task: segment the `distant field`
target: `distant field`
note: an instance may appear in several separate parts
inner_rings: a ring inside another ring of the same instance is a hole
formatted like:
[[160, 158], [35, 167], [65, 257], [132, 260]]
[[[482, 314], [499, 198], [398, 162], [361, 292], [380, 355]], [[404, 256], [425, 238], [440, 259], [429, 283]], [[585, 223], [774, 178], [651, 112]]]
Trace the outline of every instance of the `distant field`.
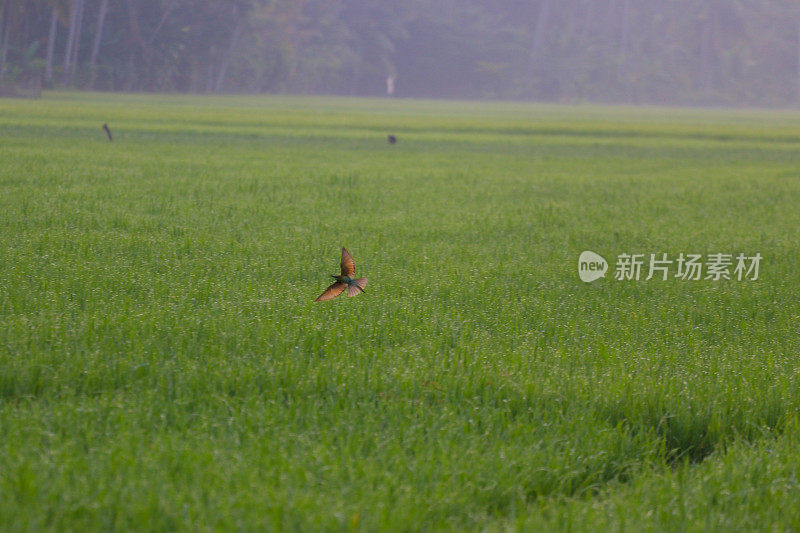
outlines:
[[[39, 101], [0, 100], [0, 530], [315, 530], [798, 531], [800, 522], [800, 112], [774, 112], [272, 97], [215, 98], [48, 93]], [[622, 253], [761, 253], [758, 281], [615, 281], [612, 274], [589, 285], [577, 277], [577, 257], [584, 249], [598, 252], [611, 262]], [[348, 248], [369, 284], [363, 296], [314, 303], [338, 266], [341, 245]], [[100, 126], [106, 121], [116, 138], [109, 144]]]

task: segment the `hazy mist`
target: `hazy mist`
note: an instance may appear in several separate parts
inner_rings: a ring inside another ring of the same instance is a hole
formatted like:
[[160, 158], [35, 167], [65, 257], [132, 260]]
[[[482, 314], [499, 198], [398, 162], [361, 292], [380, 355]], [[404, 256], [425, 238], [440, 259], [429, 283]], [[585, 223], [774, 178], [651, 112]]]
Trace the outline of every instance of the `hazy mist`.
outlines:
[[0, 93], [61, 87], [107, 91], [147, 91], [209, 93], [286, 93], [356, 95], [409, 97], [510, 99], [544, 101], [720, 105], [795, 105], [799, 100], [800, 4], [789, 0], [448, 0], [437, 1], [287, 0], [0, 0]]

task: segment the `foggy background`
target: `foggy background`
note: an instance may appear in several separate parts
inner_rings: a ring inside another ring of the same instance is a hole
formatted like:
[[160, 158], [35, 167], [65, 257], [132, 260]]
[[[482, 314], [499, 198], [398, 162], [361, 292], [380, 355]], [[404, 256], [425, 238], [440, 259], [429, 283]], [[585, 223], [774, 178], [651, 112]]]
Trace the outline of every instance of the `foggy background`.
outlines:
[[568, 102], [592, 101], [599, 102], [708, 105], [794, 105], [800, 102], [799, 50], [800, 6], [796, 0], [409, 0], [0, 0], [0, 87], [69, 88], [109, 91], [147, 91], [207, 93], [287, 93], [357, 95], [387, 95], [387, 77], [394, 77], [395, 97], [484, 98]]

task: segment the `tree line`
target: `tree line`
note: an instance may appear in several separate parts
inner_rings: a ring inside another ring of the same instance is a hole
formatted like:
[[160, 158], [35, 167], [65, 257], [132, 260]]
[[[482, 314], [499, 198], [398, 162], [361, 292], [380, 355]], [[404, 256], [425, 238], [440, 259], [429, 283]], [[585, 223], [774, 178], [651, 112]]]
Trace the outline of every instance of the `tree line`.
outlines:
[[112, 91], [144, 91], [210, 93], [286, 93], [364, 95], [385, 95], [387, 76], [396, 79], [397, 96], [651, 103], [750, 105], [790, 105], [800, 101], [800, 7], [795, 0], [445, 0], [431, 1], [331, 0], [0, 0], [0, 85], [38, 80], [46, 87]]

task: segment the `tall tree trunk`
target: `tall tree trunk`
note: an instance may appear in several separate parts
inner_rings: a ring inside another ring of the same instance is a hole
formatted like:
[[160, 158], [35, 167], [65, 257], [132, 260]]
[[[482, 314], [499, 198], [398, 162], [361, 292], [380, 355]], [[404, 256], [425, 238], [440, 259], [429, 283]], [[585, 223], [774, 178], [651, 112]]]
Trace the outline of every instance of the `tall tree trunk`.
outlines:
[[620, 77], [620, 82], [624, 83], [626, 81], [622, 79], [627, 72], [627, 68], [630, 45], [630, 29], [631, 9], [630, 0], [623, 0], [621, 18], [619, 50], [618, 76]]
[[713, 71], [714, 65], [712, 64], [714, 59], [713, 42], [713, 18], [710, 16], [704, 23], [701, 38], [701, 50], [700, 50], [702, 85], [703, 94], [707, 99], [711, 97], [713, 86]]
[[107, 12], [108, 0], [101, 0], [98, 13], [97, 26], [90, 59], [90, 88], [94, 88], [97, 75], [96, 68], [103, 31], [105, 17]]
[[24, 27], [25, 7], [21, 3], [16, 5], [12, 2], [5, 2], [4, 7], [0, 11], [0, 81], [5, 77], [9, 51], [11, 43], [11, 35], [15, 27], [23, 26], [21, 33], [24, 40], [26, 33]]
[[531, 53], [534, 59], [537, 57], [543, 48], [549, 24], [550, 24], [550, 16], [552, 0], [542, 0], [541, 7], [540, 7], [534, 31]]
[[221, 61], [214, 88], [214, 92], [218, 94], [222, 92], [222, 90], [227, 69], [231, 58], [238, 44], [244, 25], [243, 21], [237, 24], [232, 35], [228, 48]]
[[57, 28], [58, 15], [57, 8], [53, 6], [49, 30], [47, 47], [45, 71], [45, 79], [47, 82], [51, 82], [53, 77], [53, 65], [55, 41]]
[[532, 88], [535, 84], [538, 76], [541, 64], [541, 56], [550, 24], [550, 17], [552, 0], [542, 0], [540, 5], [534, 30], [532, 40], [528, 61], [528, 77], [529, 83]]
[[211, 58], [209, 53], [209, 57], [207, 67], [206, 77], [205, 92], [210, 94], [213, 90], [214, 84], [213, 59]]
[[798, 99], [800, 99], [800, 21], [799, 19], [797, 29], [797, 91]]
[[66, 86], [69, 80], [70, 74], [70, 62], [72, 58], [72, 50], [75, 40], [75, 32], [77, 20], [78, 8], [78, 4], [79, 0], [73, 0], [70, 15], [70, 19], [68, 35], [64, 55], [64, 59], [62, 77], [62, 84]]
[[133, 47], [131, 48], [128, 59], [127, 70], [127, 79], [125, 85], [124, 92], [131, 92], [135, 86], [136, 80], [136, 66]]
[[72, 62], [72, 67], [69, 80], [70, 85], [74, 84], [75, 75], [78, 69], [79, 50], [82, 27], [83, 13], [85, 4], [84, 0], [77, 0], [78, 4], [78, 11], [75, 35], [75, 40], [73, 44], [72, 57], [71, 64]]
[[10, 17], [4, 12], [0, 10], [0, 82], [3, 80], [5, 72], [6, 65], [8, 44], [10, 31], [8, 20]]
[[[364, 42], [359, 38], [357, 41], [356, 56], [353, 70], [353, 74], [351, 78], [349, 92], [350, 96], [355, 96], [357, 92], [362, 73], [362, 63], [364, 56]], [[321, 86], [319, 89], [325, 90]]]
[[[143, 37], [138, 21], [138, 17], [134, 0], [127, 0], [126, 5], [128, 10], [130, 35], [129, 77], [127, 90], [131, 90], [133, 86], [142, 87], [148, 87], [151, 78], [141, 79], [145, 73], [145, 69], [152, 68], [149, 51], [147, 43]], [[136, 71], [141, 68], [142, 70], [141, 75], [137, 78]], [[136, 49], [138, 49], [138, 61], [136, 61]]]

